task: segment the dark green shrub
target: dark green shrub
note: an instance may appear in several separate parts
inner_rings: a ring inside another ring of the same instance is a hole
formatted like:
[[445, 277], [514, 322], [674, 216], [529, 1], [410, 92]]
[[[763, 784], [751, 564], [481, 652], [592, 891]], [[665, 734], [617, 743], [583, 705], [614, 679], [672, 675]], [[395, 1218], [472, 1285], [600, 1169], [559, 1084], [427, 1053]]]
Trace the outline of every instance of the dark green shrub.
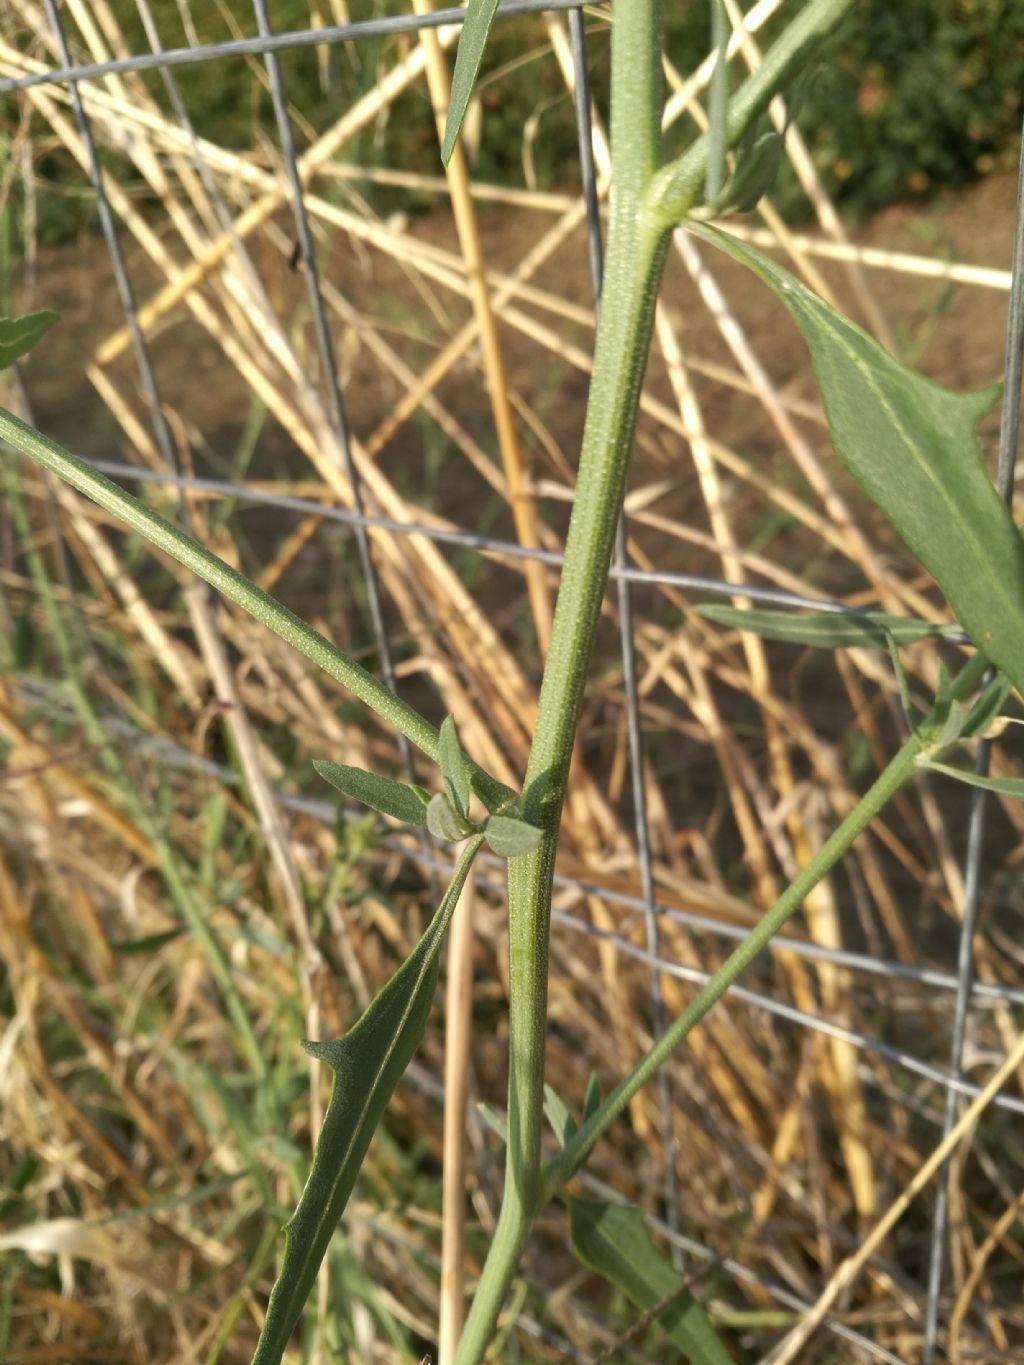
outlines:
[[1013, 158], [1020, 130], [1024, 91], [1024, 6], [1011, 0], [866, 0], [850, 14], [833, 43], [820, 75], [812, 82], [798, 120], [832, 193], [865, 210], [968, 180]]

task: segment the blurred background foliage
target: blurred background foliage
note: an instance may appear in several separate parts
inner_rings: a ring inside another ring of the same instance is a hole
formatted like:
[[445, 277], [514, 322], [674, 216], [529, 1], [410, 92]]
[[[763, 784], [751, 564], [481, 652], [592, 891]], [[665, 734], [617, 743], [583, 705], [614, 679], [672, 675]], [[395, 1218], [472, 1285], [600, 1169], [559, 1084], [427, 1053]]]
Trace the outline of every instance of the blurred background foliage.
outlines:
[[[1012, 163], [1024, 103], [1024, 6], [1011, 0], [861, 0], [805, 85], [797, 121], [814, 152], [827, 189], [851, 211], [864, 212], [956, 184]], [[535, 16], [496, 24], [479, 89], [480, 134], [470, 139], [476, 179], [543, 189], [563, 188], [576, 174], [574, 120], [565, 87]], [[292, 104], [303, 113], [297, 123], [300, 139], [327, 127], [392, 65], [395, 51], [416, 41], [411, 35], [288, 52], [282, 62]], [[179, 67], [176, 74], [197, 133], [230, 148], [261, 148], [271, 159], [273, 122], [262, 64], [255, 60]], [[388, 107], [387, 115], [346, 147], [346, 160], [364, 167], [386, 166], [433, 175], [438, 172], [436, 132], [425, 89], [418, 85]], [[183, 0], [152, 0], [151, 10], [163, 44], [170, 47], [242, 36], [254, 31], [249, 0], [196, 4]], [[35, 229], [39, 241], [57, 242], [92, 222], [94, 206], [80, 188], [80, 173], [56, 150], [35, 162], [47, 193], [38, 195]], [[272, 20], [277, 31], [406, 11], [390, 0], [276, 0]], [[668, 51], [678, 70], [690, 71], [709, 50], [708, 0], [667, 5]], [[589, 14], [592, 85], [599, 101], [607, 85], [608, 27], [602, 10]], [[364, 190], [377, 212], [417, 209], [421, 196], [408, 188], [374, 185]], [[114, 0], [113, 10], [137, 53], [150, 46], [134, 0]], [[774, 197], [790, 220], [802, 216], [806, 203], [787, 164]], [[790, 0], [759, 36], [765, 46], [794, 13]], [[13, 133], [14, 101], [0, 99], [0, 128], [6, 141]], [[673, 129], [673, 147], [688, 140], [695, 130], [684, 118]], [[154, 72], [146, 78], [154, 95], [163, 101], [160, 79]]]

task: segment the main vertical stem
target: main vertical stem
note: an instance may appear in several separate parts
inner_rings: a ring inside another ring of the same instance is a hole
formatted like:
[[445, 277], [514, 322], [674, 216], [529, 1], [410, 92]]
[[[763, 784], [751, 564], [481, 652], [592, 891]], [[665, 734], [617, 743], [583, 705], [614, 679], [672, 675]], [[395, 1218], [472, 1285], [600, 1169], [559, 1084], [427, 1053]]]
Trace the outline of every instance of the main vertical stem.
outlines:
[[612, 40], [612, 146], [615, 171], [601, 313], [574, 504], [523, 797], [523, 816], [545, 831], [537, 852], [509, 862], [510, 968], [509, 1114], [505, 1191], [499, 1222], [456, 1356], [456, 1365], [472, 1365], [485, 1351], [539, 1203], [550, 908], [555, 853], [569, 766], [624, 491], [625, 475], [652, 328], [654, 302], [664, 257], [665, 232], [644, 207], [644, 193], [660, 162], [661, 0], [618, 0]]

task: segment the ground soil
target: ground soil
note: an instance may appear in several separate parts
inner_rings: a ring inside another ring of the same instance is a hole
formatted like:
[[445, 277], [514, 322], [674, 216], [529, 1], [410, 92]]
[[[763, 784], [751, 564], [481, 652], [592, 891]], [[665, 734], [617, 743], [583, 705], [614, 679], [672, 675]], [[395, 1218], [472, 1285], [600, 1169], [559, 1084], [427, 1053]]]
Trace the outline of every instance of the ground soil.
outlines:
[[[84, 233], [77, 240], [39, 251], [33, 289], [23, 292], [26, 304], [55, 308], [62, 320], [27, 366], [27, 380], [37, 422], [46, 432], [86, 454], [111, 456], [115, 425], [84, 374], [84, 361], [124, 317], [103, 242]], [[1002, 291], [872, 270], [867, 275], [895, 332], [902, 355], [934, 380], [955, 388], [977, 387], [1000, 375], [1007, 299]], [[965, 189], [941, 194], [925, 204], [895, 206], [849, 228], [852, 238], [867, 245], [1009, 269], [1017, 179], [996, 174]], [[162, 401], [211, 438], [238, 430], [249, 407], [243, 387], [215, 345], [182, 315], [174, 315], [153, 342], [153, 352]], [[805, 348], [793, 327], [781, 325], [778, 308], [766, 290], [752, 285], [731, 262], [715, 260], [714, 269], [764, 363], [779, 382], [809, 389]], [[580, 421], [587, 383], [508, 327], [504, 336], [509, 368], [519, 389], [533, 397], [552, 392], [545, 414], [572, 459], [571, 434]], [[369, 313], [387, 318], [384, 290], [394, 282], [397, 300], [411, 293], [407, 276], [391, 261], [354, 257], [338, 242], [338, 272], [348, 293]], [[502, 271], [513, 268], [541, 231], [541, 216], [527, 211], [480, 211], [485, 257]], [[670, 264], [664, 295], [683, 321], [686, 341], [698, 355], [726, 361], [727, 355], [716, 328], [678, 268]], [[709, 426], [720, 440], [744, 446], [765, 425], [762, 415], [755, 424], [731, 391], [710, 385], [704, 403]], [[589, 304], [591, 287], [583, 241], [574, 238], [544, 269], [536, 281], [581, 304]], [[389, 407], [387, 394], [355, 363], [346, 386], [347, 414], [356, 433], [368, 432]], [[418, 237], [455, 247], [449, 216], [423, 213], [409, 225]], [[130, 273], [138, 298], [147, 298], [156, 280], [149, 264], [128, 245]], [[821, 268], [856, 315], [841, 269], [826, 262]], [[416, 333], [412, 303], [395, 329]], [[437, 292], [442, 305], [457, 319], [466, 311]], [[475, 379], [476, 408], [486, 413], [485, 395]]]

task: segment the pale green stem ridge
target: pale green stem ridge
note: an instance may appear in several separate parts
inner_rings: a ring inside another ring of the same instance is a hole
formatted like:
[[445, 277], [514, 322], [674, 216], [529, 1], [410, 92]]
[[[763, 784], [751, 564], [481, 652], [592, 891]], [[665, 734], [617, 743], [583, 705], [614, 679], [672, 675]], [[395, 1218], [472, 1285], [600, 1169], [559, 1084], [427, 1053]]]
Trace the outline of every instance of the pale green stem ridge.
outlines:
[[[763, 62], [729, 101], [725, 133], [726, 148], [734, 147], [749, 127], [765, 110], [775, 94], [805, 67], [813, 51], [830, 34], [856, 0], [808, 0], [806, 6], [791, 22], [766, 55]], [[706, 133], [695, 141], [682, 156], [662, 168], [650, 183], [647, 202], [664, 229], [669, 230], [687, 215], [703, 194], [711, 149], [711, 140]]]
[[[53, 472], [237, 604], [349, 690], [432, 759], [437, 762], [438, 730], [342, 651], [282, 605], [178, 528], [94, 469], [0, 407], [0, 438]], [[515, 793], [479, 769], [474, 770], [474, 788], [489, 808], [513, 798]]]
[[[848, 816], [839, 824], [815, 856], [651, 1048], [544, 1170], [542, 1201], [546, 1202], [582, 1166], [601, 1134], [626, 1107], [631, 1099], [654, 1075], [680, 1043], [759, 954], [901, 786], [917, 772], [917, 760], [926, 742], [916, 733], [907, 740]], [[980, 654], [970, 661], [953, 684], [953, 696], [963, 698], [975, 688], [989, 665]]]

